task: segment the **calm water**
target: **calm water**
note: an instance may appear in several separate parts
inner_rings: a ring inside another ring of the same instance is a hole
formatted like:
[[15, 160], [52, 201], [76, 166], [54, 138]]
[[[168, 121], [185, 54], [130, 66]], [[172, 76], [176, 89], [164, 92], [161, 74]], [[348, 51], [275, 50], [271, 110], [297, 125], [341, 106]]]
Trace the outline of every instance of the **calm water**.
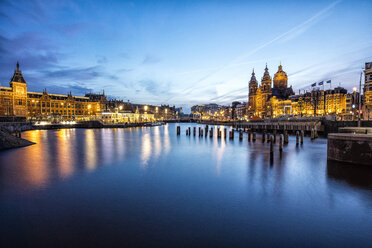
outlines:
[[170, 124], [162, 127], [123, 129], [75, 129], [25, 132], [22, 136], [38, 144], [29, 147], [0, 152], [0, 247], [71, 247], [75, 246], [132, 247], [145, 246], [150, 247], [179, 246], [192, 247], [245, 247], [251, 244], [262, 246], [315, 246], [372, 247], [372, 170], [368, 168], [358, 168], [326, 163], [326, 139], [318, 139], [313, 142], [306, 138], [303, 146], [296, 148], [294, 136], [290, 137], [290, 142], [285, 148], [281, 159], [276, 151], [273, 165], [269, 164], [269, 143], [261, 143], [261, 134], [255, 143], [248, 142], [246, 135], [241, 143], [235, 134], [235, 141], [185, 136], [185, 128], [193, 124], [182, 125], [181, 136], [176, 136], [176, 124]]

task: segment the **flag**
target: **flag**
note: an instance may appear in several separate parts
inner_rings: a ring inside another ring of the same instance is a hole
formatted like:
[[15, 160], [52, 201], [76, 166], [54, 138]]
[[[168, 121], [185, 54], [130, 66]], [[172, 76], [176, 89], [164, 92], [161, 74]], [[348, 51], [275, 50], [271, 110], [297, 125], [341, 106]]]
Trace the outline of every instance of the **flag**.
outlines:
[[327, 80], [329, 81], [326, 81], [326, 83], [331, 83], [331, 80]]
[[316, 85], [316, 83], [314, 83], [310, 86], [313, 87], [317, 86]]
[[317, 84], [319, 85], [323, 85], [323, 81], [322, 81]]

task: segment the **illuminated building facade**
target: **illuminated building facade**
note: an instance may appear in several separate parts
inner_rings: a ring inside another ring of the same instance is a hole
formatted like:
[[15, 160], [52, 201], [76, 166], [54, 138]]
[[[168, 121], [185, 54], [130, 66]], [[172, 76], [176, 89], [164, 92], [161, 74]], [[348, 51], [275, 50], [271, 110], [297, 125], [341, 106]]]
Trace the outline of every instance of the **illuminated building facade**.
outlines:
[[[325, 90], [315, 89], [310, 92], [298, 95], [294, 95], [289, 98], [290, 102], [287, 102], [286, 106], [291, 105], [291, 111], [288, 111], [284, 114], [289, 115], [293, 115], [301, 117], [335, 115], [350, 115], [350, 112], [348, 112], [347, 103], [348, 95], [347, 90], [341, 87], [338, 87], [332, 90]], [[277, 111], [280, 113], [280, 110]]]
[[[275, 74], [273, 81], [270, 75], [266, 64], [264, 75], [261, 80], [261, 85], [259, 86], [253, 70], [249, 85], [248, 106], [247, 113], [250, 118], [264, 118], [273, 117], [275, 111], [272, 105], [273, 103], [276, 107], [279, 103], [279, 101], [286, 100], [292, 95], [294, 94], [292, 87], [288, 87], [288, 79], [287, 75], [285, 71], [283, 71], [282, 65], [279, 65], [278, 70]], [[273, 88], [272, 85], [272, 80], [273, 82]]]
[[215, 120], [222, 121], [231, 120], [232, 118], [232, 108], [227, 107], [229, 106], [224, 106], [213, 103], [209, 103], [211, 104], [207, 104], [195, 105], [191, 107], [191, 112], [194, 119], [209, 120]]
[[365, 78], [364, 91], [364, 96], [363, 103], [364, 101], [363, 111], [363, 115], [365, 120], [371, 120], [372, 118], [372, 62], [367, 62], [366, 64], [365, 62], [365, 67], [364, 74]]
[[83, 96], [74, 96], [70, 93], [66, 95], [48, 93], [46, 89], [41, 93], [37, 92], [31, 92], [27, 90], [27, 84], [19, 68], [19, 63], [9, 83], [9, 87], [0, 87], [0, 116], [19, 117], [23, 117], [32, 120], [38, 121], [40, 120], [54, 122], [59, 122], [63, 120], [100, 120], [106, 123], [117, 123], [150, 122], [157, 120], [167, 120], [176, 118], [175, 106], [164, 105], [158, 106], [133, 104], [117, 100], [107, 100], [105, 94], [96, 94], [90, 93]]
[[27, 91], [27, 84], [19, 68], [19, 64], [17, 62], [17, 67], [9, 83], [10, 87], [0, 87], [0, 116], [9, 116], [24, 117], [35, 120], [40, 119], [75, 119], [77, 120], [86, 118], [94, 115], [101, 110], [101, 103], [96, 101], [91, 101], [89, 97], [72, 96], [71, 91], [68, 95], [50, 94], [45, 90], [41, 93]]

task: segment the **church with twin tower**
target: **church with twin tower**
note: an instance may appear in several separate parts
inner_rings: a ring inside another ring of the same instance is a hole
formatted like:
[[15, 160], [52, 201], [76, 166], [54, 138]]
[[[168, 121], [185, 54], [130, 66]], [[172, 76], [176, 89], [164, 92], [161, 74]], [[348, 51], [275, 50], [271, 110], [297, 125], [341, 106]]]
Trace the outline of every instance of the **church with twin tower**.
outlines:
[[[248, 86], [249, 90], [248, 97], [248, 114], [249, 118], [267, 118], [272, 116], [272, 111], [270, 102], [272, 99], [285, 100], [289, 98], [289, 96], [294, 95], [294, 90], [293, 92], [292, 86], [288, 87], [288, 78], [286, 73], [283, 69], [281, 64], [280, 64], [277, 71], [274, 76], [273, 81], [272, 79], [269, 73], [269, 71], [266, 64], [265, 70], [263, 76], [261, 80], [261, 85], [258, 85], [254, 70], [253, 70], [251, 78]], [[272, 84], [272, 80], [273, 82], [273, 87]]]

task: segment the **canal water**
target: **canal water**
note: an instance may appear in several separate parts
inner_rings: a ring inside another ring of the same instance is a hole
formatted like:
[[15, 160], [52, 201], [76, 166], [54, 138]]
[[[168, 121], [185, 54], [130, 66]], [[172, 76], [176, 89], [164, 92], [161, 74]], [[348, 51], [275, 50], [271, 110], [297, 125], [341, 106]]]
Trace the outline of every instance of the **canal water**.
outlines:
[[121, 129], [73, 129], [27, 131], [22, 136], [38, 144], [32, 146], [0, 152], [0, 247], [209, 247], [245, 247], [252, 245], [263, 247], [313, 247], [317, 246], [338, 247], [372, 247], [372, 172], [371, 168], [326, 163], [326, 139], [319, 138], [314, 141], [305, 136], [304, 144], [296, 147], [295, 137], [291, 136], [280, 157], [277, 143], [274, 148], [274, 161], [270, 162], [269, 143], [262, 143], [259, 133], [256, 142], [249, 142], [245, 133], [243, 141], [239, 141], [237, 133], [234, 140], [211, 138], [185, 135], [186, 126], [199, 126], [194, 124], [181, 124], [181, 136], [176, 135], [176, 123], [163, 126]]

